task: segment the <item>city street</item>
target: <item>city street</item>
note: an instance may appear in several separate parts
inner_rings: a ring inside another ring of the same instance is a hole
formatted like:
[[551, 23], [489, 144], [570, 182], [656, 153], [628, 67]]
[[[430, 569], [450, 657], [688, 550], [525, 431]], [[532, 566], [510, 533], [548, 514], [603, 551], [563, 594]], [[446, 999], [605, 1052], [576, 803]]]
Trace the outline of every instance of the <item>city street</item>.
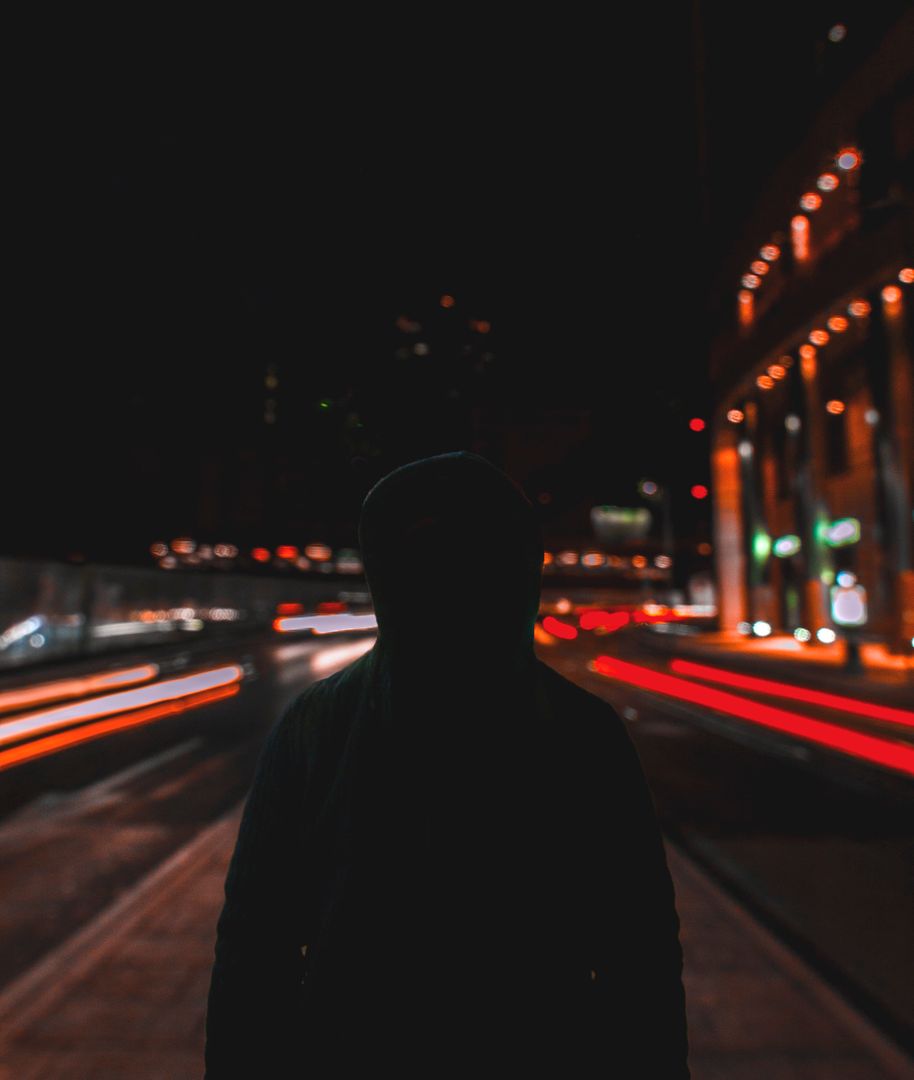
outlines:
[[[634, 687], [591, 669], [599, 656], [658, 673], [669, 661], [643, 627], [607, 634], [581, 631], [573, 641], [539, 634], [539, 657], [616, 707], [635, 742], [664, 828], [681, 915], [694, 1077], [902, 1077], [907, 1067], [897, 1044], [910, 1042], [912, 936], [904, 899], [911, 894], [911, 779], [832, 750], [812, 753], [801, 741], [761, 730], [746, 731], [740, 721]], [[373, 642], [373, 634], [342, 633], [328, 638], [253, 642], [187, 663], [187, 671], [236, 664], [246, 673], [236, 695], [63, 752], [74, 780], [64, 791], [41, 779], [35, 763], [0, 772], [0, 791], [19, 793], [0, 823], [3, 962], [0, 1013], [6, 1034], [0, 1058], [8, 1077], [111, 1076], [139, 1046], [150, 1055], [147, 1076], [198, 1076], [206, 989], [224, 872], [258, 743], [282, 706], [299, 688], [348, 662]], [[87, 1063], [83, 1074], [64, 1071], [75, 1055]], [[32, 798], [23, 799], [25, 768], [32, 770]]]

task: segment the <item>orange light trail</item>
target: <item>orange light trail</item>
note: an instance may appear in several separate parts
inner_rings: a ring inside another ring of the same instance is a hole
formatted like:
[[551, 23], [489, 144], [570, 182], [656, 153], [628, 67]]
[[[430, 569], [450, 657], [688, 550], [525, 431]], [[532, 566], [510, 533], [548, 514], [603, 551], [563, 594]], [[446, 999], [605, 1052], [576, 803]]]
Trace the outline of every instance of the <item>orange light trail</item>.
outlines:
[[914, 712], [867, 702], [831, 693], [757, 677], [745, 675], [685, 660], [674, 659], [670, 664], [671, 670], [680, 674], [773, 696], [786, 698], [905, 726], [914, 727]]
[[155, 664], [146, 664], [135, 667], [70, 679], [62, 679], [0, 693], [0, 714], [30, 706], [67, 698], [84, 697], [99, 691], [146, 681], [158, 675], [159, 667]]
[[184, 697], [241, 680], [244, 670], [238, 665], [228, 665], [122, 692], [100, 696], [68, 705], [26, 714], [0, 724], [0, 745], [12, 742], [56, 728], [72, 726], [94, 719]]
[[95, 722], [70, 730], [43, 737], [0, 752], [0, 771], [62, 750], [80, 743], [106, 736], [120, 730], [141, 725], [166, 716], [176, 715], [196, 707], [236, 695], [240, 689], [239, 683], [235, 683], [196, 694], [181, 701], [173, 701], [133, 711], [125, 715]]
[[891, 769], [909, 776], [914, 776], [914, 746], [850, 730], [838, 725], [818, 720], [774, 706], [756, 702], [738, 695], [693, 683], [685, 679], [603, 655], [593, 661], [593, 670], [603, 675], [642, 689], [692, 703], [841, 752], [853, 757]]

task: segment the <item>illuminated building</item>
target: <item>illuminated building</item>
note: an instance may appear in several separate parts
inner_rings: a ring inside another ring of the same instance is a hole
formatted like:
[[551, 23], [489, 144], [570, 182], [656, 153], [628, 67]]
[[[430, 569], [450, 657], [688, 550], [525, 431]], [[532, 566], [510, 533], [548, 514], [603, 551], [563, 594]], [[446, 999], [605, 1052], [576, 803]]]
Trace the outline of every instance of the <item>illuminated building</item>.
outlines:
[[[829, 593], [841, 571], [853, 574], [867, 592], [867, 620], [862, 632], [897, 650], [910, 650], [914, 627], [914, 569], [912, 509], [914, 499], [914, 287], [910, 270], [914, 238], [913, 141], [911, 132], [913, 55], [904, 44], [914, 26], [914, 13], [907, 12], [898, 25], [825, 100], [802, 145], [776, 168], [714, 290], [718, 321], [712, 346], [711, 373], [715, 404], [712, 426], [712, 490], [714, 494], [714, 541], [721, 629], [768, 624], [776, 635], [813, 627], [796, 640], [825, 642], [832, 626]], [[751, 308], [744, 300], [746, 272], [766, 249], [777, 248], [781, 255], [752, 291]], [[798, 216], [799, 201], [816, 191], [817, 207]], [[786, 371], [774, 381], [773, 363]]]

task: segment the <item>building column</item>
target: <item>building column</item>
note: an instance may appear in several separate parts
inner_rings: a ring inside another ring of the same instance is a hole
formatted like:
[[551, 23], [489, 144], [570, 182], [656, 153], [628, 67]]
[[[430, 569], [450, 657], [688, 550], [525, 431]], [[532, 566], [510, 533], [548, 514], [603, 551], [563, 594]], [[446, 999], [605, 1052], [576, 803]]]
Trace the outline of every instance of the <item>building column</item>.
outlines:
[[908, 650], [914, 637], [914, 556], [912, 552], [912, 507], [914, 503], [914, 470], [911, 463], [914, 458], [914, 392], [912, 370], [910, 292], [892, 284], [881, 291], [882, 313], [885, 337], [888, 393], [882, 407], [886, 422], [878, 426], [879, 458], [884, 496], [887, 561], [892, 580], [892, 594], [895, 598], [891, 647]]
[[742, 517], [745, 531], [744, 546], [746, 585], [748, 594], [749, 622], [763, 620], [772, 626], [776, 624], [770, 580], [771, 538], [768, 529], [764, 503], [764, 479], [760, 448], [762, 441], [759, 436], [759, 404], [753, 400], [744, 403], [745, 419], [737, 447], [741, 473], [743, 510]]
[[746, 621], [747, 615], [745, 548], [745, 533], [742, 515], [742, 489], [736, 427], [720, 415], [715, 421], [711, 452], [715, 570], [717, 585], [717, 603], [720, 630], [735, 632], [739, 623]]
[[826, 451], [823, 406], [819, 389], [817, 352], [813, 345], [803, 345], [800, 350], [800, 368], [804, 404], [802, 453], [798, 486], [802, 523], [802, 541], [804, 556], [803, 616], [805, 625], [813, 632], [813, 643], [817, 629], [830, 625], [828, 582], [822, 579], [832, 570], [832, 556], [823, 534], [831, 521], [824, 500], [824, 468]]

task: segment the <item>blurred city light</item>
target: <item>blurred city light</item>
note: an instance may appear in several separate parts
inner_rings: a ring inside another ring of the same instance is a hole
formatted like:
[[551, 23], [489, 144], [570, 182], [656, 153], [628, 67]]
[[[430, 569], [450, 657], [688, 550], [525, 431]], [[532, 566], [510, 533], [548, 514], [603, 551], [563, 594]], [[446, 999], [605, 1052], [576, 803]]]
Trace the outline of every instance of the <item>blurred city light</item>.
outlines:
[[752, 324], [754, 313], [754, 300], [752, 292], [744, 289], [738, 293], [739, 315], [739, 320], [742, 326], [747, 326]]
[[806, 262], [809, 257], [809, 219], [802, 215], [795, 215], [791, 221], [791, 234], [794, 258], [798, 262]]
[[786, 558], [796, 554], [801, 550], [801, 540], [797, 535], [791, 534], [787, 534], [776, 539], [773, 545], [773, 551], [775, 555], [780, 558]]

